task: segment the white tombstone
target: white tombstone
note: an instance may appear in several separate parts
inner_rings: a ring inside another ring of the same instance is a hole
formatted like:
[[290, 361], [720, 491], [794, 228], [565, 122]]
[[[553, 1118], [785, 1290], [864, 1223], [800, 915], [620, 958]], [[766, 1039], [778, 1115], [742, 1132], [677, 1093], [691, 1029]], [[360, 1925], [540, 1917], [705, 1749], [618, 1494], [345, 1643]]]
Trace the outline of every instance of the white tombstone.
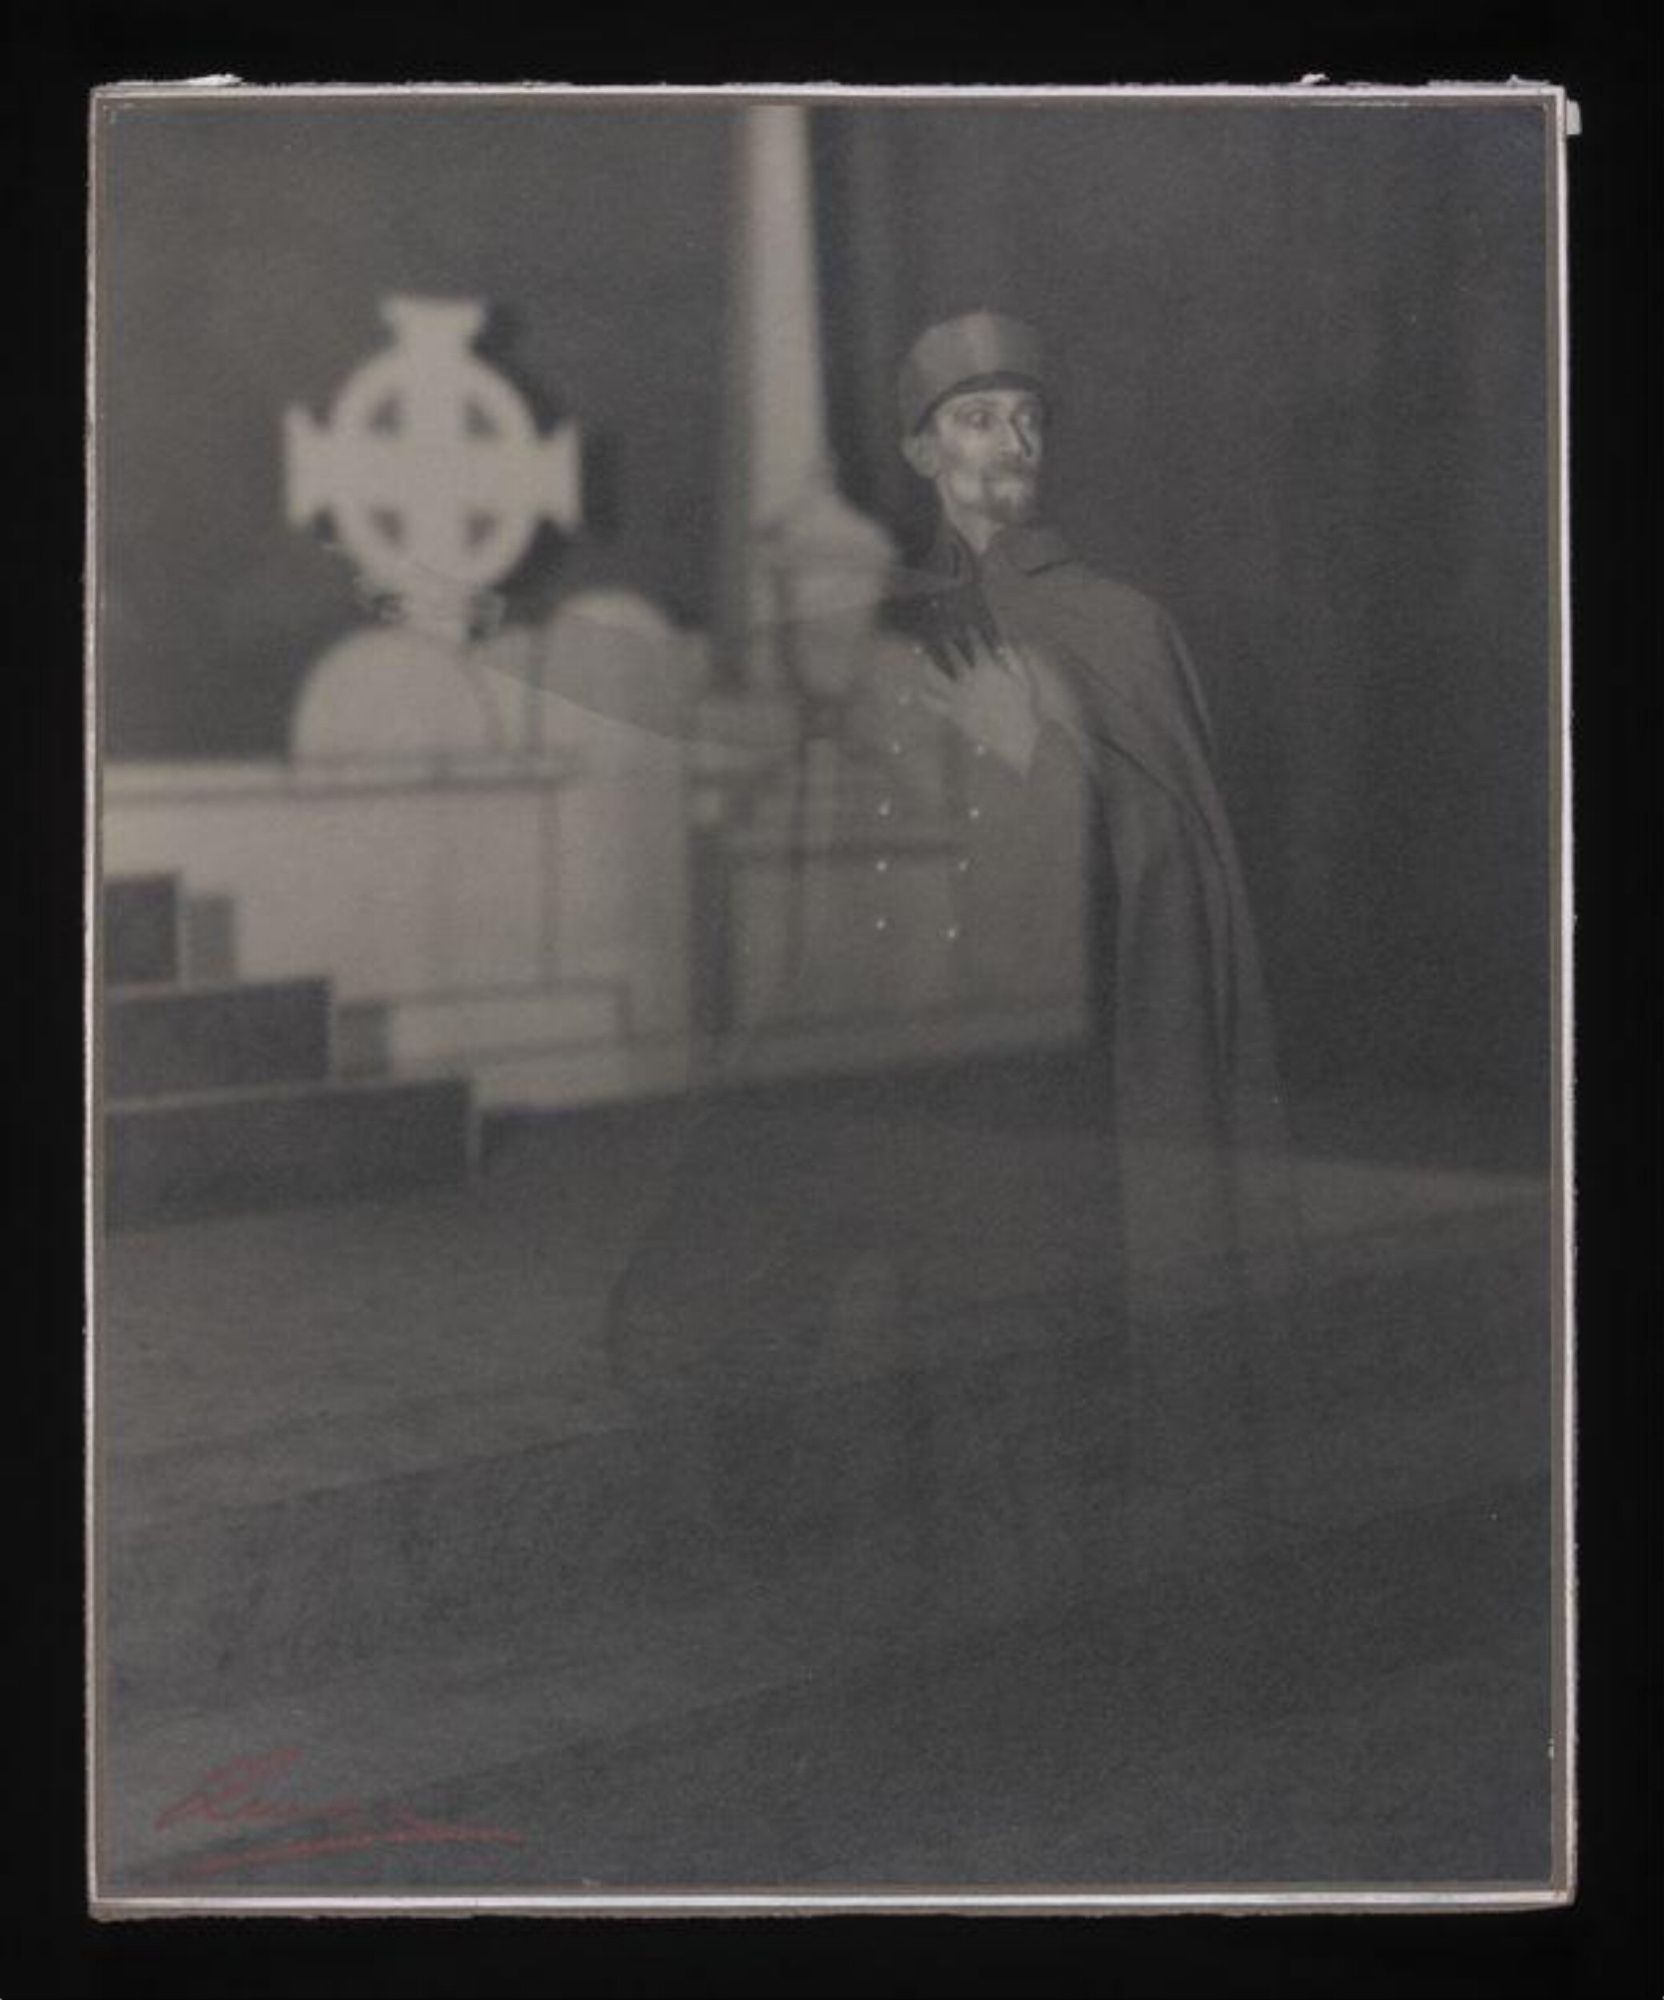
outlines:
[[504, 753], [514, 748], [515, 718], [501, 686], [468, 652], [442, 637], [400, 626], [361, 630], [329, 646], [315, 661], [304, 684], [291, 726], [291, 755], [298, 764], [430, 764]]
[[299, 407], [285, 413], [285, 460], [289, 520], [300, 528], [325, 518], [355, 568], [361, 595], [386, 622], [334, 645], [313, 665], [292, 729], [292, 752], [297, 761], [476, 757], [516, 749], [513, 711], [471, 650], [473, 636], [501, 624], [499, 587], [522, 559], [542, 519], [572, 530], [580, 521], [576, 429], [567, 423], [543, 439], [518, 389], [469, 349], [488, 317], [480, 301], [396, 296], [381, 303], [394, 340], [351, 373], [323, 424]]

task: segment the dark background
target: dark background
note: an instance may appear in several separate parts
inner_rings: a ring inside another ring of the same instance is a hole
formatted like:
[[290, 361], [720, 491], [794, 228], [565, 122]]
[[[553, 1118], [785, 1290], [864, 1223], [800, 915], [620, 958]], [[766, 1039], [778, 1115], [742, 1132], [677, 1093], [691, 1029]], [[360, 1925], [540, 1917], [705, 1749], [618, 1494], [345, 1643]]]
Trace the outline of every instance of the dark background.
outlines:
[[639, 81], [646, 65], [642, 20], [624, 10], [536, 27], [521, 10], [365, 4], [226, 10], [191, 0], [115, 11], [81, 0], [31, 0], [9, 16], [15, 96], [6, 128], [20, 293], [9, 319], [19, 391], [6, 410], [16, 459], [33, 479], [11, 594], [18, 651], [12, 741], [24, 783], [10, 787], [22, 928], [18, 1143], [30, 1165], [17, 1215], [23, 1297], [47, 1300], [18, 1319], [19, 1441], [6, 1466], [7, 1513], [24, 1540], [11, 1607], [27, 1652], [14, 1783], [6, 1985], [21, 1994], [99, 1994], [624, 1994], [1078, 1992], [1154, 1995], [1656, 1994], [1664, 1961], [1658, 1926], [1658, 1101], [1657, 944], [1647, 936], [1659, 886], [1657, 610], [1660, 279], [1655, 37], [1628, 1], [1384, 0], [1258, 8], [1127, 0], [1107, 48], [1071, 11], [899, 14], [857, 33], [844, 13], [727, 28], [718, 48], [704, 13], [652, 29], [652, 73], [692, 81], [820, 75], [872, 81], [1284, 81], [1320, 68], [1338, 80], [1524, 75], [1566, 82], [1584, 109], [1585, 133], [1572, 148], [1573, 463], [1577, 969], [1581, 1781], [1580, 1898], [1570, 1910], [1522, 1916], [1168, 1921], [851, 1919], [796, 1923], [191, 1923], [100, 1926], [85, 1917], [81, 1797], [81, 1209], [82, 699], [80, 687], [85, 144], [86, 92], [100, 82], [231, 69], [266, 82], [422, 76]]
[[[1256, 889], [1287, 1060], [1298, 1084], [1345, 1081], [1541, 1100], [1547, 1088], [1550, 730], [1547, 127], [1542, 109], [1190, 103], [819, 109], [813, 131], [834, 440], [850, 497], [916, 540], [923, 492], [895, 450], [893, 386], [899, 355], [929, 321], [985, 302], [1037, 320], [1063, 360], [1052, 506], [1083, 552], [1166, 603], [1190, 638], [1216, 706], [1227, 790]], [[376, 302], [391, 291], [480, 297], [499, 307], [486, 347], [548, 419], [571, 409], [588, 433], [591, 529], [563, 549], [546, 536], [517, 579], [520, 615], [593, 581], [627, 583], [691, 624], [709, 623], [716, 569], [731, 112], [725, 106], [379, 103], [116, 103], [103, 112], [101, 257], [105, 745], [109, 757], [282, 756], [299, 684], [321, 646], [359, 621], [346, 566], [283, 521], [281, 419], [292, 403], [325, 415], [349, 372], [386, 340]]]

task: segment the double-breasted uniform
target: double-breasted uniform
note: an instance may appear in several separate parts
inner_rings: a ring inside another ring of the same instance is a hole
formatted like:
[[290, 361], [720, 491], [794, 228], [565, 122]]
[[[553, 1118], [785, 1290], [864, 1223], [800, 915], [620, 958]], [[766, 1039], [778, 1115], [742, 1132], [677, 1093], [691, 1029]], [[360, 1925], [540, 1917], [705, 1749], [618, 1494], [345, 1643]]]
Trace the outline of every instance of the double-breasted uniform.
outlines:
[[[1234, 842], [1214, 778], [1204, 698], [1175, 626], [1150, 599], [1093, 571], [1049, 528], [1007, 528], [979, 559], [946, 536], [930, 559], [932, 585], [897, 604], [896, 633], [840, 710], [839, 735], [802, 822], [828, 811], [837, 839], [806, 842], [795, 949], [761, 975], [757, 1005], [783, 1016], [824, 1003], [849, 974], [848, 938], [861, 932], [860, 980], [895, 978], [950, 1008], [963, 980], [997, 994], [1002, 971], [1032, 995], [1036, 964], [1055, 966], [1059, 996], [1088, 987], [1096, 1019], [1070, 1060], [997, 1066], [913, 1116], [895, 1109], [908, 1093], [867, 1075], [828, 1081], [809, 1107], [718, 1097], [696, 1121], [679, 1171], [615, 1297], [614, 1334], [634, 1373], [737, 1383], [762, 1373], [788, 1383], [818, 1351], [849, 1269], [877, 1258], [924, 1309], [1063, 1291], [1131, 1324], [1200, 1300], [1241, 1304], [1280, 1285], [1289, 1235], [1280, 1100], [1255, 937]], [[1025, 771], [944, 718], [944, 679], [971, 657], [991, 657], [1026, 683], [1039, 730]]]

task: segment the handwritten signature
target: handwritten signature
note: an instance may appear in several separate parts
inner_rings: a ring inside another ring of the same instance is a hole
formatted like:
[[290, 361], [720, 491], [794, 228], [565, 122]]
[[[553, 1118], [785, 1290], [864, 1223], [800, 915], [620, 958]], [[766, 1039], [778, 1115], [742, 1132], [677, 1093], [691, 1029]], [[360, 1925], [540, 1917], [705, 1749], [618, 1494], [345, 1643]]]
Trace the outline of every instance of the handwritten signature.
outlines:
[[285, 1746], [214, 1767], [188, 1792], [158, 1813], [153, 1824], [158, 1832], [195, 1824], [238, 1829], [305, 1827], [305, 1833], [187, 1858], [180, 1871], [195, 1876], [221, 1874], [250, 1866], [319, 1855], [407, 1845], [459, 1843], [521, 1844], [525, 1836], [505, 1830], [429, 1819], [402, 1805], [375, 1809], [349, 1797], [314, 1804], [271, 1796], [270, 1786], [301, 1762], [301, 1750]]

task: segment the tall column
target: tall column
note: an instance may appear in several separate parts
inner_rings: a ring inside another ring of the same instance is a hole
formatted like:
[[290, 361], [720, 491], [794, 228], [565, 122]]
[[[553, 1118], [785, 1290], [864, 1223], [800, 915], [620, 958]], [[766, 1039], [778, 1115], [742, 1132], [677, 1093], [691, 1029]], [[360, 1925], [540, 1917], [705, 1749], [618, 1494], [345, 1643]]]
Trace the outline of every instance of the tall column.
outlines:
[[877, 597], [894, 556], [890, 537], [840, 496], [827, 437], [821, 317], [811, 196], [807, 109], [800, 105], [765, 105], [740, 110], [736, 134], [733, 258], [727, 380], [729, 449], [723, 528], [722, 649], [732, 676], [759, 694], [802, 683], [827, 692], [839, 665], [825, 641], [833, 626], [847, 635], [856, 607]]

